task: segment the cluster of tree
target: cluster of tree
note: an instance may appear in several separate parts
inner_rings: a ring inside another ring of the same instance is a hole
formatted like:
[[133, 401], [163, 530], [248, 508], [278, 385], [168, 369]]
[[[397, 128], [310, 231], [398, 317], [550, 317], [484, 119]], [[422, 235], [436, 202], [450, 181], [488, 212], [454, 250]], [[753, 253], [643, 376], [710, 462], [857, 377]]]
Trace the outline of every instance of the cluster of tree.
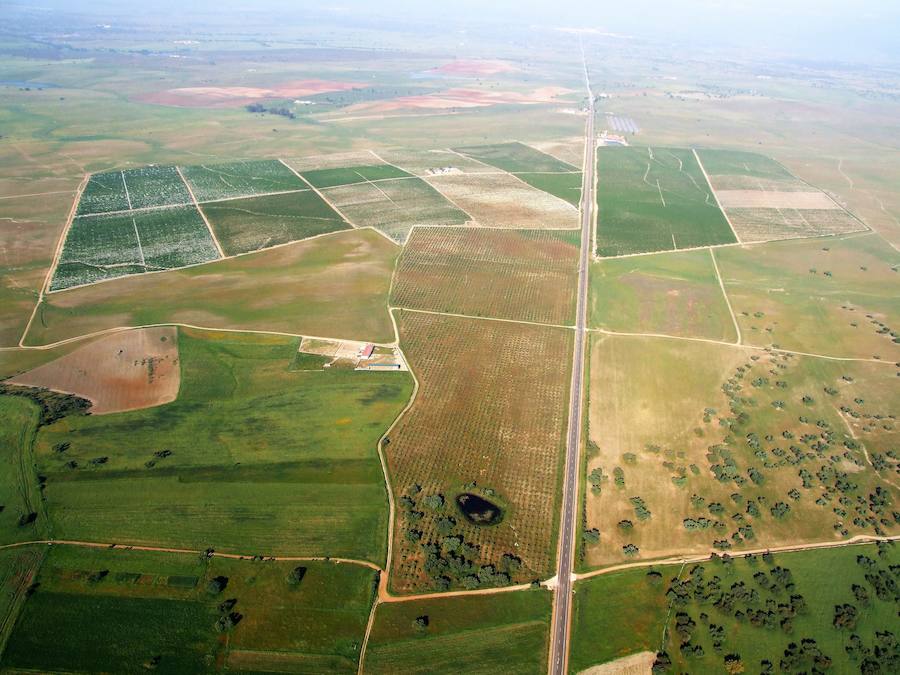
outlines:
[[48, 390], [48, 389], [7, 384], [3, 383], [0, 387], [0, 395], [18, 396], [28, 398], [37, 404], [40, 409], [39, 426], [47, 426], [69, 415], [81, 415], [88, 414], [92, 404], [89, 400], [70, 394], [65, 394]]
[[231, 598], [222, 602], [218, 607], [220, 614], [215, 624], [216, 631], [222, 633], [231, 631], [243, 618], [242, 614], [234, 610], [237, 603], [237, 598]]
[[895, 673], [900, 672], [900, 644], [893, 633], [889, 631], [875, 631], [872, 647], [867, 646], [859, 635], [852, 634], [844, 647], [850, 659], [859, 663], [860, 672], [866, 675], [876, 675], [884, 673]]
[[246, 106], [246, 111], [253, 113], [266, 113], [278, 115], [291, 119], [296, 119], [296, 114], [287, 107], [268, 107], [268, 108], [260, 103], [254, 103]]
[[[465, 541], [462, 535], [454, 533], [457, 524], [455, 518], [443, 512], [446, 506], [446, 500], [442, 494], [430, 494], [417, 499], [421, 492], [420, 486], [414, 484], [406, 495], [401, 496], [400, 503], [404, 510], [407, 524], [406, 537], [411, 543], [418, 544], [424, 556], [424, 571], [435, 583], [438, 589], [445, 590], [456, 584], [468, 589], [490, 586], [508, 585], [520, 570], [522, 562], [517, 556], [507, 553], [501, 556], [498, 565], [482, 564], [480, 560], [481, 552], [478, 546]], [[432, 541], [427, 539], [417, 523], [425, 518], [426, 512], [418, 509], [419, 502], [427, 510], [434, 523], [439, 539]]]
[[644, 500], [639, 496], [632, 496], [629, 500], [633, 507], [637, 518], [642, 521], [650, 518], [652, 514], [650, 510], [646, 506]]

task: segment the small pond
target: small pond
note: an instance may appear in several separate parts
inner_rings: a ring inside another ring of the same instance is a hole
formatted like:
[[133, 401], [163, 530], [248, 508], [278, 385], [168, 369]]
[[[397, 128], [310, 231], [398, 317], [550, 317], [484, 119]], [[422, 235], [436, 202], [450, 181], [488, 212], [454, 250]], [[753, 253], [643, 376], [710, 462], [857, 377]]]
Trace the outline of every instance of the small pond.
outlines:
[[502, 509], [497, 505], [478, 495], [467, 493], [463, 493], [456, 497], [457, 506], [469, 522], [478, 525], [493, 525], [499, 523], [503, 517]]

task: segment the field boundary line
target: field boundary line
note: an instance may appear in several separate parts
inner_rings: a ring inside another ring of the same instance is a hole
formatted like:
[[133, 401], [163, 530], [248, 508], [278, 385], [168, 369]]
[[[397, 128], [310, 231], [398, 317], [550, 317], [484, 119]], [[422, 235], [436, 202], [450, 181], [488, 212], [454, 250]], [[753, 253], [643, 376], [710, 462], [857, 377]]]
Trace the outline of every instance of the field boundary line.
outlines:
[[194, 206], [201, 216], [201, 217], [206, 225], [212, 239], [219, 254], [220, 258], [225, 258], [225, 253], [206, 215], [200, 207], [198, 203], [195, 195], [191, 187], [188, 183], [181, 170], [180, 166], [176, 166], [176, 171], [184, 184], [190, 196]]
[[358, 225], [350, 219], [337, 207], [329, 200], [325, 196], [321, 191], [304, 178], [301, 174], [279, 157], [278, 161], [289, 170], [311, 189], [333, 210], [352, 227], [358, 229]]
[[[427, 178], [435, 176], [421, 176], [420, 179], [426, 184], [434, 190], [449, 203], [467, 216], [469, 220], [465, 224], [457, 226], [438, 226], [415, 224], [411, 227], [407, 240], [415, 227], [483, 227], [469, 212], [464, 209], [454, 200], [450, 198], [447, 194], [442, 191]], [[483, 174], [469, 174], [472, 175], [485, 175]], [[468, 223], [474, 223], [474, 225], [468, 225]]]
[[125, 192], [126, 198], [128, 205], [128, 210], [131, 211], [133, 210], [133, 204], [130, 198], [130, 194], [128, 189], [126, 180], [124, 174], [124, 170], [120, 170], [120, 175], [123, 185]]
[[732, 231], [738, 244], [742, 244], [743, 243], [727, 213], [720, 203], [717, 192], [714, 188], [696, 149], [692, 147], [692, 152], [698, 165], [702, 172], [709, 188], [714, 198], [719, 209]]
[[442, 316], [449, 316], [459, 318], [521, 324], [562, 329], [573, 330], [575, 325], [565, 325], [540, 322], [496, 317], [480, 316], [457, 313], [418, 309], [392, 305], [389, 309], [418, 313]]
[[164, 323], [145, 324], [130, 326], [118, 326], [64, 339], [59, 341], [42, 345], [28, 345], [8, 347], [0, 347], [0, 351], [35, 350], [49, 350], [75, 342], [90, 339], [120, 332], [150, 328], [169, 327], [177, 327], [210, 332], [221, 332], [242, 334], [273, 335], [288, 337], [341, 342], [345, 341], [362, 342], [368, 342], [379, 347], [394, 347], [396, 343], [375, 342], [356, 338], [348, 338], [328, 336], [319, 336], [270, 330], [234, 328], [220, 328], [173, 322], [162, 322]]
[[384, 450], [384, 442], [400, 421], [413, 406], [416, 400], [420, 387], [419, 381], [408, 359], [400, 346], [399, 330], [393, 313], [393, 309], [389, 307], [388, 311], [391, 315], [397, 337], [397, 348], [405, 362], [408, 370], [413, 379], [414, 385], [410, 398], [407, 403], [378, 440], [376, 448], [385, 481], [389, 505], [387, 553], [384, 575], [379, 585], [377, 604], [382, 598], [390, 596], [390, 574], [392, 567], [393, 545], [395, 522], [395, 501], [393, 495], [393, 485], [391, 481], [389, 469]]
[[[575, 206], [568, 202], [556, 196], [539, 189], [529, 184], [517, 176], [513, 173], [499, 167], [494, 166], [476, 158], [457, 151], [451, 148], [445, 148], [450, 152], [464, 159], [476, 162], [486, 167], [490, 168], [495, 175], [506, 174], [530, 189], [547, 194], [556, 199], [562, 202], [568, 206], [578, 211], [579, 207]], [[480, 175], [474, 172], [470, 175]]]
[[25, 348], [24, 341], [43, 301], [45, 294], [49, 292], [49, 287], [61, 257], [62, 251], [74, 218], [83, 191], [86, 187], [91, 175], [90, 173], [85, 173], [78, 187], [65, 224], [58, 240], [51, 263], [39, 292], [38, 297], [28, 321], [18, 342], [18, 348]]
[[[739, 558], [758, 555], [766, 553], [785, 553], [875, 544], [881, 541], [900, 541], [900, 535], [881, 536], [861, 534], [846, 540], [818, 542], [767, 547], [734, 552], [730, 551], [726, 552], [731, 558]], [[628, 563], [617, 564], [576, 574], [576, 580], [580, 581], [616, 572], [649, 567], [704, 562], [711, 560], [713, 555], [723, 555], [716, 550], [706, 554], [695, 554]]]
[[[282, 243], [252, 251], [243, 252], [181, 266], [168, 268], [160, 268], [133, 274], [128, 274], [117, 277], [107, 278], [51, 291], [47, 291], [47, 295], [52, 295], [109, 282], [120, 281], [129, 278], [176, 271], [198, 267], [204, 265], [216, 264], [225, 261], [261, 253], [272, 250], [303, 243], [325, 237], [348, 232], [357, 229], [375, 229], [368, 226], [363, 228], [340, 229], [322, 233], [302, 239]], [[395, 245], [395, 241], [389, 240]]]
[[263, 562], [268, 561], [295, 562], [312, 561], [332, 562], [336, 564], [352, 564], [362, 566], [380, 572], [381, 568], [375, 563], [366, 560], [323, 555], [317, 556], [293, 556], [289, 555], [277, 556], [254, 554], [225, 553], [213, 550], [208, 555], [206, 550], [122, 543], [93, 542], [77, 540], [55, 539], [42, 539], [0, 545], [0, 550], [37, 545], [56, 546], [71, 546], [89, 548], [101, 548], [110, 550], [127, 551], [156, 552], [178, 554], [190, 554], [195, 555], [206, 554], [210, 557], [217, 557], [226, 559]]
[[516, 139], [515, 142], [548, 156], [562, 163], [572, 167], [572, 171], [560, 172], [525, 172], [528, 173], [581, 173], [583, 169], [578, 169], [578, 167], [563, 159], [549, 152], [542, 150], [520, 140]]
[[896, 367], [896, 363], [890, 360], [859, 357], [843, 357], [778, 348], [755, 345], [744, 343], [738, 343], [708, 338], [681, 336], [657, 333], [643, 333], [616, 331], [600, 328], [588, 328], [589, 331], [616, 337], [648, 338], [677, 340], [699, 342], [714, 344], [730, 347], [773, 353], [789, 354], [836, 361], [849, 362], [859, 362], [872, 363]]
[[0, 200], [4, 200], [21, 198], [25, 198], [58, 194], [71, 194], [75, 192], [75, 190], [61, 190], [59, 191], [51, 191], [38, 193], [34, 193], [15, 195], [10, 195], [0, 196]]
[[739, 325], [726, 290], [715, 256], [713, 249], [711, 247], [709, 250], [710, 257], [712, 261], [716, 276], [735, 329], [736, 333], [736, 339], [735, 344], [741, 345], [742, 341], [742, 337]]
[[140, 255], [141, 261], [141, 265], [146, 271], [147, 266], [138, 229], [136, 223], [134, 216], [131, 216], [134, 231], [136, 238], [136, 242], [138, 246], [138, 251]]

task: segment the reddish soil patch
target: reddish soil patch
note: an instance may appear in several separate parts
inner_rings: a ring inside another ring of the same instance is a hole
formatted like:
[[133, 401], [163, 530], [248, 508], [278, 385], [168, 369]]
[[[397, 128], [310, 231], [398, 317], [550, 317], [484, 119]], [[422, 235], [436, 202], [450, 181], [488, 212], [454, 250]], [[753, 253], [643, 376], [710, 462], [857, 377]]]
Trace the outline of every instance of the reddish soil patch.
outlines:
[[357, 104], [346, 109], [349, 111], [387, 112], [402, 109], [436, 109], [481, 107], [500, 104], [528, 104], [551, 103], [561, 94], [568, 93], [572, 90], [556, 87], [544, 87], [528, 93], [493, 91], [464, 88], [452, 88], [439, 93], [416, 96], [401, 97], [388, 100]]
[[476, 77], [516, 71], [516, 67], [508, 62], [496, 60], [470, 60], [460, 59], [434, 68], [428, 71], [446, 75], [469, 76]]
[[106, 336], [55, 360], [9, 380], [15, 384], [46, 388], [87, 398], [93, 402], [92, 413], [101, 414], [152, 407], [173, 401], [177, 396], [180, 383], [180, 369], [178, 363], [177, 329], [173, 327], [158, 327], [125, 331]]
[[363, 85], [357, 83], [316, 80], [302, 80], [289, 82], [270, 88], [235, 86], [215, 86], [179, 88], [144, 94], [137, 98], [141, 102], [184, 107], [208, 107], [213, 108], [236, 107], [265, 99], [290, 98], [309, 96], [320, 93], [349, 90]]

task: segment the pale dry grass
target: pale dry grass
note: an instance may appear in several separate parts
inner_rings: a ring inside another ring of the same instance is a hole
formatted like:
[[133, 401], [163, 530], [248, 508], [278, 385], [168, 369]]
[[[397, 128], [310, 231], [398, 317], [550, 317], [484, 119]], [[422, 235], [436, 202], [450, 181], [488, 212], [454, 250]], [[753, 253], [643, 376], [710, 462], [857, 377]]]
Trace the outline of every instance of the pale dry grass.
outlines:
[[743, 190], [721, 190], [716, 193], [722, 208], [751, 208], [816, 209], [824, 210], [841, 208], [824, 193], [816, 191], [803, 192], [799, 191], [768, 191], [745, 189]]
[[652, 666], [656, 658], [655, 653], [650, 651], [644, 651], [624, 657], [580, 671], [579, 675], [650, 675], [652, 672]]
[[507, 174], [428, 176], [427, 181], [473, 217], [477, 224], [490, 227], [546, 229], [573, 229], [578, 227], [578, 211], [566, 202], [538, 189], [534, 188]]

